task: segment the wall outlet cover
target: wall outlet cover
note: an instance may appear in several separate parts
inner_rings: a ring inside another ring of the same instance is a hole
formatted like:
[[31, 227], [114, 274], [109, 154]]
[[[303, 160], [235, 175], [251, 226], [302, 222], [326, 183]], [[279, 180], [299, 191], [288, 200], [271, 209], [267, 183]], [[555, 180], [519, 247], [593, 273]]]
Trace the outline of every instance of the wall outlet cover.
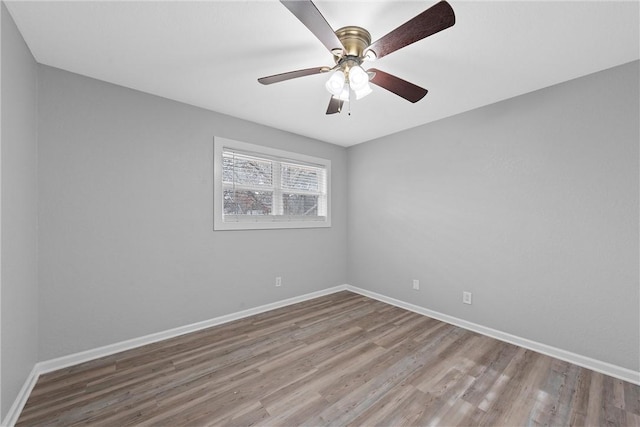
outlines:
[[467, 291], [463, 292], [463, 303], [468, 304], [472, 304], [472, 293], [470, 292], [465, 292]]

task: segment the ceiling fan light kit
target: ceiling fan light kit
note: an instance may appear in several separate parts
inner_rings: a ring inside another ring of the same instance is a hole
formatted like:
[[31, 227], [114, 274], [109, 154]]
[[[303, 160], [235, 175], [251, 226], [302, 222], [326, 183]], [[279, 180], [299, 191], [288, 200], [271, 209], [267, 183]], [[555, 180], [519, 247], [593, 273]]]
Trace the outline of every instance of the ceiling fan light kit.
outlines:
[[361, 99], [372, 92], [369, 82], [370, 75], [358, 65], [350, 66], [343, 66], [344, 72], [341, 68], [333, 72], [325, 86], [330, 93], [335, 97], [344, 101], [349, 101], [350, 89], [354, 92], [356, 99]]
[[319, 67], [295, 71], [259, 78], [259, 82], [266, 85], [309, 75], [332, 72], [325, 86], [331, 97], [326, 114], [335, 114], [341, 112], [343, 103], [350, 101], [350, 95], [352, 91], [358, 100], [372, 93], [371, 82], [413, 103], [417, 102], [427, 94], [427, 90], [390, 74], [374, 69], [364, 70], [362, 64], [382, 57], [422, 39], [455, 25], [455, 15], [452, 8], [445, 0], [441, 1], [371, 44], [371, 35], [366, 29], [355, 26], [347, 26], [334, 31], [311, 0], [281, 0], [282, 4], [286, 7], [319, 39], [332, 54], [336, 65], [332, 67]]

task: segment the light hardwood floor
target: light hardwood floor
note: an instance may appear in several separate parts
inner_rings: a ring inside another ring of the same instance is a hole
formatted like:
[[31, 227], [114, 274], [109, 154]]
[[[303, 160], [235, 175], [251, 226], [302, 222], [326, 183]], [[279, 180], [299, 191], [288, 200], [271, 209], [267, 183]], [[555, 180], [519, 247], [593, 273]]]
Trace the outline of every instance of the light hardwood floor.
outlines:
[[162, 425], [167, 426], [244, 425], [385, 425], [477, 425], [481, 426], [554, 425], [640, 426], [640, 387], [586, 369], [349, 292], [341, 292], [132, 350], [40, 376], [18, 421], [18, 426], [51, 425]]

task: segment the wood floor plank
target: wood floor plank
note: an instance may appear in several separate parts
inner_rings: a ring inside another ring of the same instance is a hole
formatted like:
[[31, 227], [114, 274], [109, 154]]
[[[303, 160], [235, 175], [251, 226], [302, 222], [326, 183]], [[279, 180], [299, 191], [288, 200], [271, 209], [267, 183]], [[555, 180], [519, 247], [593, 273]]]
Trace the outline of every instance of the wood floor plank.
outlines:
[[411, 397], [415, 396], [419, 391], [410, 384], [404, 383], [399, 383], [389, 393], [385, 393], [381, 399], [376, 404], [369, 407], [358, 416], [350, 421], [348, 425], [353, 426], [384, 425], [397, 425], [398, 420], [392, 421], [394, 417], [401, 413], [403, 405], [409, 405], [411, 401]]
[[42, 375], [34, 387], [16, 426], [227, 426], [363, 425], [396, 426], [459, 425], [486, 426], [503, 425], [640, 426], [640, 386], [638, 386], [377, 301], [345, 291], [288, 306]]
[[637, 387], [632, 384], [628, 382], [624, 382], [624, 389], [625, 409], [630, 412], [640, 417], [640, 387]]
[[451, 423], [457, 422], [458, 418], [462, 418], [472, 406], [459, 398], [475, 379], [469, 376], [455, 368], [451, 368], [443, 378], [437, 383], [433, 389], [425, 394], [430, 398], [427, 410], [423, 412], [422, 417], [420, 421], [421, 425], [451, 425]]
[[579, 377], [576, 384], [576, 392], [571, 407], [571, 411], [569, 421], [570, 425], [585, 425], [588, 408], [589, 389], [591, 381], [591, 371], [584, 369], [577, 373]]

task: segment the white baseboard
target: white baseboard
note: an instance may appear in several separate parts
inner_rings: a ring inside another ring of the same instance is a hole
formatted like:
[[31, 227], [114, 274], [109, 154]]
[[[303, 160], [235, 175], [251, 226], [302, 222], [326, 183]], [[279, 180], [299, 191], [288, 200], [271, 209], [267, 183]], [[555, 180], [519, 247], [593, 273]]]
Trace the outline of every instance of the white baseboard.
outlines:
[[584, 356], [551, 346], [477, 324], [396, 299], [350, 285], [345, 285], [347, 290], [405, 309], [487, 336], [547, 355], [598, 372], [635, 384], [640, 386], [640, 372], [632, 370]]
[[345, 284], [268, 304], [184, 326], [144, 336], [49, 360], [36, 363], [2, 423], [3, 427], [13, 427], [40, 375], [57, 370], [149, 344], [211, 327], [326, 295], [346, 290], [402, 308], [472, 331], [562, 360], [635, 384], [640, 385], [640, 372], [635, 371], [530, 340], [470, 322], [380, 294], [353, 286]]
[[13, 427], [17, 421], [20, 414], [26, 403], [28, 398], [36, 383], [39, 376], [37, 369], [37, 363], [31, 371], [13, 403], [3, 421], [1, 424], [2, 427]]

